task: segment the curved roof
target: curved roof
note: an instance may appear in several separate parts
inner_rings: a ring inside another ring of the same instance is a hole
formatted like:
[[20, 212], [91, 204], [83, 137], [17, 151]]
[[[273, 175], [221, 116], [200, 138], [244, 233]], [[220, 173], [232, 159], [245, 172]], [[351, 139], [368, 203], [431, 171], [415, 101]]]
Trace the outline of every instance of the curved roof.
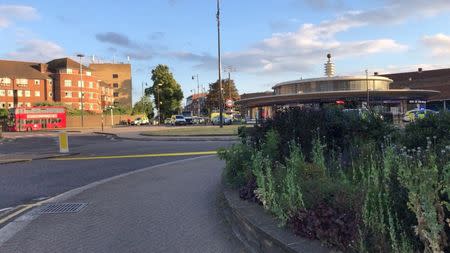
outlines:
[[[236, 102], [240, 104], [245, 104], [248, 106], [261, 106], [279, 104], [300, 103], [304, 103], [318, 101], [327, 101], [350, 98], [365, 98], [367, 95], [367, 91], [359, 90], [348, 90], [344, 91], [338, 91], [316, 92], [296, 94], [288, 94], [263, 96], [245, 99]], [[423, 99], [440, 93], [439, 91], [429, 90], [420, 90], [398, 89], [394, 89], [390, 90], [380, 90], [370, 91], [369, 95], [372, 99], [377, 98], [377, 100], [384, 99], [398, 100], [413, 99]]]
[[372, 80], [381, 80], [390, 82], [394, 81], [386, 77], [380, 76], [367, 76], [369, 77], [363, 76], [335, 76], [333, 77], [325, 77], [317, 78], [301, 79], [289, 81], [278, 83], [274, 86], [272, 88], [274, 89], [280, 86], [288, 85], [293, 84], [298, 84], [311, 82], [332, 81], [353, 80], [367, 80], [365, 79]]

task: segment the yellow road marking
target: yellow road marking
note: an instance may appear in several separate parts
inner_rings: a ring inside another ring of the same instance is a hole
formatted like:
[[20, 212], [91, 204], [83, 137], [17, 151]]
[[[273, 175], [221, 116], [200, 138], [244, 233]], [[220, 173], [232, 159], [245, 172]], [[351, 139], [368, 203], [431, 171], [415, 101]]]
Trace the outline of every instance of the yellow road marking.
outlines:
[[137, 158], [158, 157], [162, 157], [179, 156], [183, 156], [204, 155], [210, 155], [217, 154], [217, 151], [202, 151], [200, 152], [188, 152], [168, 153], [144, 154], [128, 155], [124, 155], [102, 156], [82, 157], [78, 157], [54, 158], [49, 160], [53, 160], [62, 161], [79, 160], [87, 160], [108, 159], [118, 159], [133, 158]]
[[23, 205], [23, 208], [16, 211], [12, 213], [1, 219], [0, 220], [0, 224], [2, 224], [13, 218], [18, 215], [24, 212], [29, 209], [39, 205], [42, 203], [35, 203], [33, 204]]

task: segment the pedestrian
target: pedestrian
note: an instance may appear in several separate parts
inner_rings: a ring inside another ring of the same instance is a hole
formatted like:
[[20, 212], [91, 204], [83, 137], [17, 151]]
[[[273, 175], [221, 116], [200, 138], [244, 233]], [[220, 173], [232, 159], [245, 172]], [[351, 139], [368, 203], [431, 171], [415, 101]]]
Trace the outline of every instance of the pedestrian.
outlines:
[[127, 120], [127, 124], [128, 126], [131, 125], [131, 121], [129, 117]]

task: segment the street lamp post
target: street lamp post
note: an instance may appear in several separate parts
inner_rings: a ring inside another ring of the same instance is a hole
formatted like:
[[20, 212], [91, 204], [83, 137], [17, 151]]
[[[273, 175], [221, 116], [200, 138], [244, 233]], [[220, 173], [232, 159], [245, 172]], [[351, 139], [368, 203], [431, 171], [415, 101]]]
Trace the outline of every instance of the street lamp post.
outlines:
[[[200, 102], [200, 95], [199, 95], [201, 91], [200, 92], [199, 78], [197, 73], [196, 76], [192, 76], [192, 79], [196, 79], [197, 81], [197, 92], [198, 96], [197, 98], [198, 112], [198, 116], [200, 116], [201, 109]], [[195, 91], [194, 94], [195, 96]]]
[[80, 78], [81, 94], [80, 98], [81, 108], [81, 126], [83, 129], [84, 125], [84, 105], [83, 100], [84, 96], [83, 89], [84, 84], [83, 86], [82, 66], [82, 58], [85, 56], [82, 54], [77, 54], [77, 58], [78, 56], [80, 59]]
[[218, 40], [218, 64], [219, 92], [219, 100], [220, 128], [223, 128], [223, 110], [222, 83], [221, 73], [222, 69], [221, 62], [221, 58], [220, 31], [220, 0], [217, 0], [217, 12], [216, 16], [217, 20]]

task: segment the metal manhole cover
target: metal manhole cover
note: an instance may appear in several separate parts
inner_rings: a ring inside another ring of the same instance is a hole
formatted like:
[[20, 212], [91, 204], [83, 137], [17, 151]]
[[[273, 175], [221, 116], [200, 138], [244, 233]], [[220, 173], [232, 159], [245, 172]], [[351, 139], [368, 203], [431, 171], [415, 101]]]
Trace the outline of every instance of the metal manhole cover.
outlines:
[[44, 206], [43, 207], [40, 211], [41, 214], [50, 214], [69, 213], [75, 213], [81, 211], [86, 205], [87, 207], [87, 203], [55, 203], [53, 204], [48, 204]]

